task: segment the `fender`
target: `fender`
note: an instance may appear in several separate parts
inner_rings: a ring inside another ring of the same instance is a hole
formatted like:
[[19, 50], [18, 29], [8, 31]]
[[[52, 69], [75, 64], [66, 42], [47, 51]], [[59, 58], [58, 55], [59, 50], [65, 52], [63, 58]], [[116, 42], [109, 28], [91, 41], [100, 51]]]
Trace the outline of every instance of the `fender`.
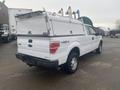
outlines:
[[66, 61], [72, 49], [76, 47], [79, 48], [80, 51], [80, 43], [76, 41], [76, 42], [71, 43], [68, 47], [67, 52], [67, 53], [66, 57], [67, 55], [66, 59]]
[[98, 48], [101, 41], [103, 45], [103, 40], [102, 36], [99, 36], [99, 39]]

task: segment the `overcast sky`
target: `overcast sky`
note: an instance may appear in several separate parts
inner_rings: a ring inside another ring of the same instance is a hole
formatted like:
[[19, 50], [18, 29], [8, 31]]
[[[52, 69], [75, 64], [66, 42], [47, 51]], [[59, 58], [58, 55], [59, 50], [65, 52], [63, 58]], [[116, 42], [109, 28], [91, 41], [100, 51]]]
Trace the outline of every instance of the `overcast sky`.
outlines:
[[[120, 19], [120, 0], [6, 0], [6, 5], [10, 8], [29, 8], [35, 10], [40, 10], [44, 7], [46, 10], [47, 11], [53, 11], [51, 12], [57, 11], [61, 8], [63, 8], [65, 12], [69, 5], [70, 6], [71, 6], [73, 10], [81, 9], [80, 10], [82, 16], [86, 16], [90, 17], [93, 21], [95, 25], [100, 26], [109, 27], [111, 28], [115, 27], [115, 21], [118, 19]], [[0, 0], [1, 1], [3, 0]]]

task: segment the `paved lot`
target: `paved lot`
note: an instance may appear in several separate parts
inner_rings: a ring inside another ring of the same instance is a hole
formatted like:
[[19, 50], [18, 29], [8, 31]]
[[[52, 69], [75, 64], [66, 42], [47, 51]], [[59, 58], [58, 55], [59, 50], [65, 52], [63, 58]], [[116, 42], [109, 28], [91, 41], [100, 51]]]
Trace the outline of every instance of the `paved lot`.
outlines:
[[16, 42], [12, 42], [7, 44], [4, 44], [0, 43], [0, 90], [120, 90], [120, 39], [110, 39], [106, 38], [105, 40], [104, 38], [104, 49], [102, 54], [100, 55], [96, 55], [93, 53], [88, 54], [80, 58], [80, 65], [78, 70], [75, 74], [71, 75], [67, 75], [60, 71], [51, 71], [43, 69], [33, 67], [29, 67], [22, 62], [17, 59], [16, 59], [15, 55], [16, 51]]

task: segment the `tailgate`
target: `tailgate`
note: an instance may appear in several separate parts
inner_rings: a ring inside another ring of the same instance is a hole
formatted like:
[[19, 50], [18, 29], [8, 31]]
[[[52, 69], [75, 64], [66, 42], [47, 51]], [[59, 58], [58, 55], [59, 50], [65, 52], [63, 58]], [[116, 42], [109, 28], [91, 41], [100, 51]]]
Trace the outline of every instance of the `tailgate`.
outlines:
[[49, 53], [49, 38], [45, 37], [32, 37], [28, 36], [30, 37], [22, 36], [18, 36], [17, 42], [18, 46], [18, 53], [20, 53], [32, 56], [40, 58], [49, 59], [50, 54]]

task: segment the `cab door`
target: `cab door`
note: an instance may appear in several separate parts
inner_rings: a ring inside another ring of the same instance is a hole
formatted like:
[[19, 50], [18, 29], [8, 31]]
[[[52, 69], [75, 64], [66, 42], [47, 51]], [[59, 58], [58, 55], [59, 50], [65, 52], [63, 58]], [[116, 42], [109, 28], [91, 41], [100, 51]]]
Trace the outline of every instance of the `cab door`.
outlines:
[[93, 50], [93, 46], [92, 46], [94, 41], [94, 37], [95, 38], [93, 34], [91, 34], [90, 29], [91, 28], [87, 25], [84, 25], [84, 29], [86, 33], [85, 40], [85, 46], [84, 44], [85, 49], [84, 49], [86, 54], [87, 53], [88, 53], [92, 51]]
[[87, 28], [88, 36], [90, 37], [91, 45], [91, 51], [96, 50], [94, 49], [98, 48], [99, 42], [99, 37], [95, 35], [96, 33], [94, 29], [90, 26], [86, 26]]

